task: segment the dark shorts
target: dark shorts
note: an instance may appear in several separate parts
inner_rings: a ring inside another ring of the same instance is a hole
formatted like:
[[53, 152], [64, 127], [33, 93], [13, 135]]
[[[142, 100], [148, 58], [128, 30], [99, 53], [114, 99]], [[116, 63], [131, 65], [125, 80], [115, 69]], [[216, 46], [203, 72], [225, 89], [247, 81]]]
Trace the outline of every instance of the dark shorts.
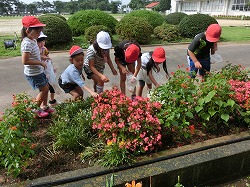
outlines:
[[79, 85], [75, 84], [69, 84], [71, 83], [66, 84], [62, 84], [62, 79], [60, 78], [59, 77], [58, 82], [59, 86], [63, 89], [65, 93], [69, 93], [73, 90], [75, 90], [75, 88]]
[[[90, 66], [84, 66], [84, 70], [86, 74], [88, 79], [91, 79], [92, 75], [94, 74], [89, 67]], [[104, 66], [103, 69], [98, 69], [96, 70], [102, 74], [104, 74]]]
[[34, 89], [38, 89], [47, 85], [48, 83], [48, 81], [45, 74], [43, 73], [41, 73], [41, 74], [33, 76], [29, 76], [25, 75], [26, 78], [32, 87]]
[[49, 89], [50, 93], [55, 93], [55, 91], [53, 87], [53, 85], [52, 87], [49, 83]]
[[195, 68], [195, 66], [193, 60], [188, 56], [187, 58], [190, 70], [191, 77], [194, 78], [198, 72], [199, 70], [199, 75], [203, 76], [208, 72], [210, 72], [211, 66], [210, 58], [202, 59], [197, 59], [201, 64], [202, 65], [202, 69], [199, 69]]

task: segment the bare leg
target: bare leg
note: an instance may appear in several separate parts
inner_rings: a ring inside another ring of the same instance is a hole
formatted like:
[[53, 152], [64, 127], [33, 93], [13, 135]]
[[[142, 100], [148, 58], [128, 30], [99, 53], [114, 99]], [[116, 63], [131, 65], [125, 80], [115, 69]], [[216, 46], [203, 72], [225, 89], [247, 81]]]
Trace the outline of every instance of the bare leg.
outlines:
[[39, 107], [40, 105], [40, 108], [43, 108], [47, 106], [48, 97], [49, 87], [48, 85], [43, 86], [45, 87], [40, 87], [39, 89], [40, 91], [36, 98], [36, 100]]

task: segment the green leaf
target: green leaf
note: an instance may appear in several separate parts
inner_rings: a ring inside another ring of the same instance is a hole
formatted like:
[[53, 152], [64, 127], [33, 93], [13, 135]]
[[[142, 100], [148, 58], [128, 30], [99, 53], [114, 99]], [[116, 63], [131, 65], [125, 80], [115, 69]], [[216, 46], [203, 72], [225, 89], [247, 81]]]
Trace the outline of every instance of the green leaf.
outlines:
[[229, 119], [229, 115], [227, 114], [222, 114], [221, 117], [223, 120], [227, 122]]
[[230, 98], [227, 102], [229, 106], [233, 107], [235, 103], [235, 101], [231, 99]]
[[212, 98], [213, 98], [216, 93], [216, 92], [217, 91], [214, 90], [210, 91], [206, 97], [204, 99], [205, 103], [206, 103], [210, 102]]
[[192, 119], [193, 119], [193, 114], [192, 113], [188, 111], [186, 114], [186, 116], [187, 116]]
[[210, 114], [211, 118], [217, 111], [216, 112], [213, 108], [209, 108], [208, 111], [208, 113]]
[[205, 113], [200, 116], [205, 120], [209, 121], [210, 117], [210, 115]]
[[195, 110], [197, 113], [201, 111], [203, 108], [202, 106], [197, 106], [196, 105]]

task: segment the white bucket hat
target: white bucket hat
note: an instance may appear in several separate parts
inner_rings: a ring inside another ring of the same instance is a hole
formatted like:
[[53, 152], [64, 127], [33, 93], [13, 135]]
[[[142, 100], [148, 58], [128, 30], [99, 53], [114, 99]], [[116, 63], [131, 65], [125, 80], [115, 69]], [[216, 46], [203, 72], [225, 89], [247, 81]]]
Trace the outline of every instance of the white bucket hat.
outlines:
[[100, 31], [97, 35], [96, 40], [100, 48], [105, 49], [110, 49], [112, 46], [110, 35], [106, 32], [102, 31]]
[[41, 30], [40, 36], [37, 38], [47, 38], [47, 37]]

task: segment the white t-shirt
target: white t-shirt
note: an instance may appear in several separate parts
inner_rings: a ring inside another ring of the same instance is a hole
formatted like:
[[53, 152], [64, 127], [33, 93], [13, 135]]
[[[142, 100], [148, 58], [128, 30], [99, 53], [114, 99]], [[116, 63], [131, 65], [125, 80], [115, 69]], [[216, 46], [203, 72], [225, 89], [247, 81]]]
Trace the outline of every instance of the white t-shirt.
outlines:
[[[30, 53], [30, 59], [32, 60], [41, 61], [40, 51], [36, 40], [32, 40], [27, 37], [25, 37], [22, 42], [21, 45], [21, 53], [28, 52]], [[33, 76], [38, 75], [44, 72], [44, 68], [40, 65], [24, 65], [24, 74], [28, 76]]]
[[146, 67], [146, 66], [149, 61], [151, 57], [149, 53], [150, 52], [145, 52], [147, 53], [143, 53], [141, 57], [141, 63], [143, 64], [140, 64], [144, 67]]

